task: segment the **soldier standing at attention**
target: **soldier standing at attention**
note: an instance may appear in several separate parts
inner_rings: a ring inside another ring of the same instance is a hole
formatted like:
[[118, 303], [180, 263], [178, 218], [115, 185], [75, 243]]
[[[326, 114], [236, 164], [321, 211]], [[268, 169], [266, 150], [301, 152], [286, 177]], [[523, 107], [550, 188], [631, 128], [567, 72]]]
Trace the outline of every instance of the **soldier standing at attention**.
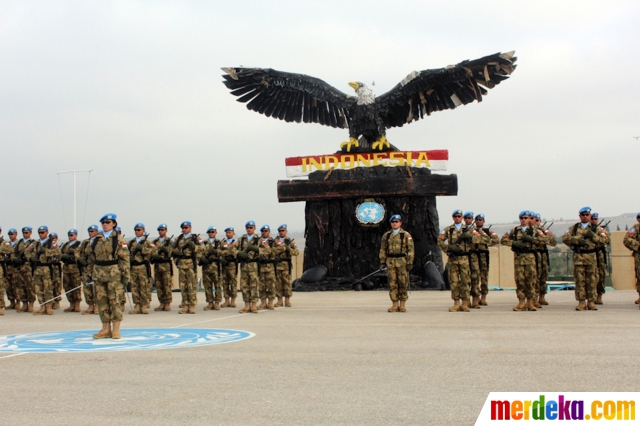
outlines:
[[233, 226], [225, 229], [225, 237], [221, 242], [220, 249], [220, 258], [221, 272], [220, 281], [221, 281], [224, 293], [225, 301], [221, 306], [222, 308], [229, 307], [236, 307], [235, 301], [237, 294], [237, 265], [236, 261], [237, 245], [237, 241], [234, 237], [235, 235]]
[[154, 275], [158, 299], [160, 304], [154, 311], [170, 311], [172, 300], [172, 287], [173, 265], [171, 257], [173, 242], [171, 238], [167, 236], [167, 225], [163, 223], [157, 227], [159, 235], [153, 242], [157, 249], [157, 254], [151, 256], [154, 266]]
[[12, 309], [19, 310], [21, 307], [21, 302], [19, 294], [19, 279], [17, 270], [12, 260], [12, 256], [15, 251], [15, 247], [18, 241], [17, 238], [17, 231], [14, 227], [8, 230], [9, 242], [11, 246], [12, 252], [6, 254], [4, 260], [6, 267], [7, 290], [6, 291], [10, 304], [6, 309]]
[[575, 285], [575, 295], [576, 299], [579, 303], [576, 307], [577, 311], [592, 310], [598, 310], [595, 304], [597, 297], [597, 260], [596, 253], [597, 251], [596, 244], [606, 242], [606, 233], [600, 226], [592, 227], [590, 222], [591, 216], [591, 207], [584, 207], [579, 211], [580, 221], [568, 229], [562, 237], [562, 241], [573, 250], [574, 275]]
[[[597, 292], [596, 305], [603, 305], [602, 297], [605, 292], [605, 283], [607, 260], [607, 252], [606, 248], [610, 243], [610, 235], [605, 228], [601, 228], [605, 235], [605, 241], [596, 243], [597, 270], [598, 270]], [[599, 218], [599, 214], [595, 212], [591, 212], [591, 227], [598, 227]]]
[[[89, 239], [83, 240], [79, 249], [75, 251], [76, 260], [81, 276], [81, 280], [86, 283], [91, 281], [91, 271], [89, 267], [89, 262], [91, 259], [91, 245], [98, 233], [98, 225], [90, 225], [87, 230], [88, 231]], [[98, 314], [98, 311], [96, 299], [96, 289], [95, 284], [88, 285], [84, 284], [83, 290], [88, 308], [84, 311], [82, 311], [82, 315], [93, 314]]]
[[222, 291], [222, 286], [220, 282], [220, 265], [218, 260], [220, 243], [216, 238], [217, 230], [214, 226], [210, 226], [207, 230], [207, 239], [203, 242], [205, 243], [202, 256], [200, 257], [199, 262], [202, 266], [202, 278], [207, 304], [203, 310], [219, 310]]
[[538, 298], [535, 305], [537, 308], [548, 304], [545, 298], [547, 291], [547, 282], [549, 271], [549, 252], [547, 246], [556, 247], [557, 243], [555, 237], [549, 229], [542, 227], [541, 222], [541, 217], [540, 213], [534, 213], [534, 222], [533, 224], [542, 238], [538, 241], [536, 251], [538, 271], [538, 279], [537, 292]]
[[53, 315], [52, 305], [53, 293], [53, 266], [54, 258], [60, 256], [60, 250], [49, 236], [47, 225], [38, 227], [39, 239], [25, 249], [25, 255], [34, 266], [33, 278], [36, 292], [40, 305], [40, 309], [33, 314], [35, 315]]
[[390, 289], [389, 294], [392, 304], [387, 312], [406, 312], [406, 302], [408, 298], [409, 278], [409, 273], [413, 267], [414, 257], [414, 243], [410, 234], [401, 228], [402, 224], [402, 219], [401, 215], [397, 214], [390, 217], [391, 230], [383, 233], [379, 255], [381, 265], [381, 269], [386, 264], [389, 285]]
[[636, 304], [640, 304], [640, 213], [638, 213], [636, 217], [638, 223], [633, 225], [628, 231], [624, 238], [623, 242], [626, 248], [632, 251], [635, 264], [636, 290], [638, 292], [639, 298], [635, 302]]
[[278, 301], [274, 306], [279, 307], [283, 306], [283, 297], [285, 298], [284, 307], [292, 307], [290, 300], [292, 296], [291, 274], [292, 264], [292, 256], [298, 256], [299, 252], [296, 246], [295, 241], [287, 236], [287, 224], [281, 224], [278, 228], [278, 236], [275, 240], [274, 252], [276, 256], [275, 258], [276, 280], [276, 297]]
[[452, 214], [453, 224], [443, 229], [438, 239], [438, 247], [447, 254], [448, 258], [449, 272], [448, 276], [451, 289], [451, 295], [455, 305], [448, 309], [451, 312], [461, 311], [466, 312], [470, 312], [470, 301], [469, 299], [471, 279], [470, 274], [470, 251], [474, 243], [482, 242], [479, 234], [462, 223], [462, 210], [457, 209]]
[[[4, 310], [5, 306], [4, 295], [5, 290], [8, 288], [7, 280], [6, 265], [6, 260], [7, 256], [13, 252], [13, 247], [10, 242], [4, 241], [4, 238], [0, 235], [0, 315], [4, 315]], [[11, 302], [14, 300], [10, 298]], [[0, 228], [0, 233], [2, 229]]]
[[129, 252], [126, 241], [115, 232], [114, 228], [117, 224], [117, 216], [113, 213], [108, 213], [100, 219], [103, 231], [94, 238], [90, 245], [91, 254], [89, 258], [90, 276], [93, 278], [97, 296], [97, 302], [102, 328], [98, 333], [92, 336], [96, 339], [111, 338], [120, 339], [120, 325], [123, 318], [120, 303], [121, 298], [130, 278], [130, 267]]
[[485, 235], [489, 239], [474, 245], [474, 250], [476, 250], [479, 261], [480, 300], [478, 305], [487, 306], [486, 297], [488, 294], [488, 279], [490, 260], [489, 247], [500, 244], [500, 240], [496, 233], [485, 227], [485, 214], [480, 213], [475, 216], [475, 229], [480, 233]]
[[[56, 310], [60, 308], [61, 296], [63, 292], [62, 281], [62, 270], [60, 257], [54, 257], [52, 264], [53, 277], [52, 278], [52, 285], [54, 301], [53, 302], [52, 309]], [[57, 233], [53, 232], [48, 235], [54, 245], [58, 245], [58, 237]]]
[[69, 302], [69, 307], [63, 310], [65, 312], [81, 312], [80, 305], [82, 299], [80, 274], [76, 260], [75, 251], [80, 249], [81, 242], [77, 240], [78, 229], [70, 229], [68, 232], [69, 241], [65, 243], [61, 246], [61, 260], [63, 264], [63, 287]]
[[32, 273], [32, 268], [28, 258], [25, 255], [25, 250], [31, 246], [35, 241], [31, 238], [32, 228], [25, 225], [22, 229], [23, 238], [18, 241], [14, 247], [14, 253], [12, 260], [16, 268], [18, 280], [19, 297], [24, 305], [16, 312], [33, 312], [33, 305], [35, 301], [35, 291]]
[[255, 221], [248, 221], [245, 225], [246, 233], [241, 238], [238, 243], [238, 248], [237, 257], [240, 261], [241, 265], [241, 275], [240, 280], [243, 298], [246, 306], [238, 312], [243, 313], [251, 312], [257, 313], [258, 288], [259, 284], [258, 271], [258, 262], [260, 238], [255, 233]]
[[179, 281], [183, 302], [179, 314], [196, 314], [197, 292], [196, 286], [197, 282], [197, 249], [200, 245], [202, 241], [198, 236], [191, 233], [192, 226], [190, 221], [184, 221], [181, 225], [182, 234], [177, 239], [172, 253], [176, 261], [179, 273]]
[[530, 211], [526, 210], [519, 213], [520, 225], [512, 229], [509, 233], [505, 233], [501, 240], [502, 245], [510, 246], [514, 254], [514, 272], [516, 284], [516, 293], [519, 301], [518, 305], [513, 308], [514, 311], [536, 311], [535, 303], [533, 299], [534, 295], [534, 286], [537, 286], [538, 281], [534, 243], [540, 240], [540, 236], [531, 224], [530, 216], [532, 216]]
[[137, 223], [134, 227], [135, 237], [128, 244], [130, 252], [130, 263], [131, 267], [130, 274], [131, 291], [134, 304], [134, 309], [129, 312], [129, 314], [148, 314], [148, 308], [150, 301], [151, 290], [150, 277], [151, 273], [150, 268], [150, 257], [154, 255], [156, 250], [154, 245], [150, 242], [145, 234], [145, 225], [142, 223]]
[[274, 241], [270, 234], [270, 228], [268, 224], [261, 227], [261, 233], [259, 255], [259, 286], [258, 293], [262, 303], [258, 306], [258, 310], [268, 309], [273, 310], [274, 308], [273, 302], [275, 298], [275, 254], [273, 251]]
[[470, 276], [471, 280], [470, 285], [470, 295], [472, 299], [470, 306], [473, 309], [480, 309], [481, 284], [480, 273], [480, 259], [479, 244], [487, 244], [490, 242], [490, 238], [480, 229], [480, 230], [475, 229], [474, 218], [474, 214], [472, 211], [464, 212], [463, 219], [464, 223], [468, 228], [477, 232], [480, 238], [473, 243], [470, 250]]

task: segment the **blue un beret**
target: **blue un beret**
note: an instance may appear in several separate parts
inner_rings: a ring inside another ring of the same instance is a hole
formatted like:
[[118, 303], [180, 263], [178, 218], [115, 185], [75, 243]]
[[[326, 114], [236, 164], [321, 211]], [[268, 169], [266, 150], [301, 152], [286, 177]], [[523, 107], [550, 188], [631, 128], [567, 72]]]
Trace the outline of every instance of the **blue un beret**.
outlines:
[[38, 229], [38, 231], [48, 231], [48, 227], [44, 225], [42, 227], [41, 225]]
[[69, 230], [68, 233], [69, 234], [76, 234], [77, 236], [78, 232], [77, 229], [73, 228]]
[[57, 233], [54, 232], [50, 234], [50, 236], [53, 240], [53, 238], [58, 238], [58, 237]]
[[536, 212], [534, 214], [534, 218], [537, 219], [541, 219], [541, 217], [540, 213]]
[[101, 218], [99, 222], [101, 223], [106, 220], [115, 220], [117, 219], [117, 215], [113, 213], [107, 213]]
[[14, 228], [10, 228], [8, 231], [9, 234], [13, 234], [11, 233], [17, 234], [17, 230]]
[[90, 225], [87, 230], [89, 231], [93, 230], [98, 231], [98, 226], [94, 224], [95, 225]]
[[584, 207], [579, 210], [579, 212], [580, 214], [585, 213], [589, 213], [591, 212], [591, 208], [589, 207]]
[[267, 224], [266, 224], [262, 226], [260, 230], [262, 231], [266, 229], [266, 230], [270, 230], [270, 226]]
[[485, 219], [485, 215], [481, 213], [480, 213], [475, 216], [475, 220], [479, 220], [480, 219], [484, 220]]
[[192, 226], [191, 221], [185, 221], [181, 223], [180, 227], [187, 226], [191, 226], [191, 224]]
[[210, 226], [207, 228], [207, 232], [212, 231], [217, 231], [216, 227], [214, 226]]
[[279, 225], [277, 229], [280, 230], [284, 229], [286, 230], [287, 228], [287, 224], [283, 224]]
[[120, 232], [122, 231], [120, 226], [116, 226], [115, 230], [116, 232]]
[[461, 209], [457, 209], [453, 211], [452, 216], [458, 215], [456, 214], [462, 215], [463, 213]]
[[390, 216], [389, 222], [390, 222], [397, 219], [398, 220], [402, 221], [402, 219], [401, 215], [397, 214]]
[[164, 229], [168, 229], [167, 224], [163, 223], [162, 223], [158, 225], [157, 230]]
[[223, 231], [227, 232], [231, 231], [232, 233], [234, 230], [234, 228], [232, 227], [228, 227]]
[[30, 232], [32, 231], [32, 227], [26, 226], [22, 228], [22, 232], [28, 231]]
[[253, 220], [249, 220], [251, 221], [246, 222], [245, 227], [251, 226], [255, 227], [256, 225], [254, 221]]
[[473, 218], [474, 217], [474, 213], [472, 211], [468, 211], [464, 213], [463, 217], [465, 218], [469, 217]]
[[636, 217], [636, 218], [640, 218], [640, 212], [639, 212]]
[[596, 212], [592, 212], [591, 215], [592, 218], [599, 218], [599, 214]]
[[146, 229], [144, 224], [142, 223], [136, 223], [134, 226], [134, 231], [135, 229], [135, 228], [139, 228]]
[[520, 212], [519, 217], [520, 218], [527, 216], [528, 216], [532, 213], [528, 210], [524, 210]]

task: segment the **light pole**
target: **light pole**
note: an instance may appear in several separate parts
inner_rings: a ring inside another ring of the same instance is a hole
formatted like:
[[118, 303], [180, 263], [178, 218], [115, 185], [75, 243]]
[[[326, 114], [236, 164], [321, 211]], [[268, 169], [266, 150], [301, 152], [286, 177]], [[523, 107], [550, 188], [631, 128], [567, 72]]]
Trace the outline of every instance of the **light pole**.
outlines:
[[90, 169], [86, 169], [88, 170], [74, 170], [57, 172], [58, 175], [63, 174], [69, 173], [73, 173], [73, 228], [77, 230], [76, 217], [77, 217], [76, 210], [76, 173], [88, 172], [89, 174], [93, 171]]

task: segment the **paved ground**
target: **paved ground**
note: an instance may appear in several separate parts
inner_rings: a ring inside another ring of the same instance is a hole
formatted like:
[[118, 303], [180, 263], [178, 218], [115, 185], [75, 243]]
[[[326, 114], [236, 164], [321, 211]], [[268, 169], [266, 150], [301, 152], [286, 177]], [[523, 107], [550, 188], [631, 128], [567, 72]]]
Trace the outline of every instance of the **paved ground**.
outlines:
[[[209, 424], [232, 425], [272, 424], [302, 425], [325, 424], [373, 425], [408, 424], [460, 425], [473, 424], [489, 391], [637, 391], [637, 361], [640, 350], [640, 315], [633, 291], [613, 291], [606, 294], [605, 303], [598, 312], [576, 312], [572, 292], [553, 292], [548, 298], [552, 305], [539, 312], [511, 312], [516, 299], [513, 291], [491, 292], [488, 307], [469, 313], [449, 313], [450, 300], [447, 292], [412, 292], [406, 313], [387, 313], [388, 299], [384, 292], [295, 293], [294, 307], [253, 314], [238, 314], [236, 309], [203, 312], [203, 293], [197, 315], [178, 315], [175, 301], [174, 311], [125, 317], [124, 327], [182, 327], [226, 328], [250, 331], [256, 334], [252, 339], [222, 345], [169, 350], [87, 354], [28, 354], [10, 357], [0, 352], [0, 374], [2, 381], [0, 424], [43, 422], [50, 425], [119, 424]], [[99, 328], [99, 317], [57, 312], [51, 318], [9, 312], [0, 319], [0, 334]]]

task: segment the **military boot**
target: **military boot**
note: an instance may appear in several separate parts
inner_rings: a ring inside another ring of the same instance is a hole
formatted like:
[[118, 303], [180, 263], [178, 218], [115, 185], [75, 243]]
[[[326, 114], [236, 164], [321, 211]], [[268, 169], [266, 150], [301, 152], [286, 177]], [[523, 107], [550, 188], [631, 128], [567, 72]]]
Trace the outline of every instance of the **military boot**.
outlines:
[[464, 312], [470, 312], [470, 300], [468, 299], [464, 300], [463, 299], [460, 310]]
[[46, 314], [46, 309], [44, 304], [42, 304], [41, 303], [40, 308], [38, 311], [34, 312], [34, 315], [41, 315]]
[[10, 303], [8, 307], [7, 305], [5, 309], [16, 309], [16, 301], [14, 300], [10, 300]]
[[207, 310], [212, 310], [213, 308], [213, 302], [210, 302], [202, 309], [206, 311]]
[[73, 312], [75, 307], [75, 302], [70, 302], [70, 304], [68, 308], [63, 309], [63, 312]]
[[283, 302], [283, 297], [277, 297], [277, 301], [274, 306], [277, 307], [282, 307], [284, 303]]
[[236, 301], [235, 303], [236, 297], [233, 297], [231, 298], [230, 307], [235, 308], [236, 306]]
[[54, 313], [52, 307], [52, 303], [50, 302], [45, 305], [45, 313], [48, 315], [53, 315]]
[[90, 303], [85, 311], [82, 311], [82, 315], [92, 314], [93, 312], [93, 304]]
[[597, 297], [595, 304], [598, 305], [603, 305], [602, 296], [602, 294], [598, 294]]
[[166, 304], [162, 303], [159, 306], [154, 309], [154, 311], [163, 311], [164, 309], [164, 305]]
[[129, 311], [129, 314], [140, 314], [141, 312], [141, 308], [140, 304], [135, 304], [134, 309]]
[[4, 315], [5, 314], [4, 309], [5, 308], [0, 308], [0, 315]]
[[588, 302], [587, 306], [589, 310], [598, 310], [598, 309], [593, 301], [588, 301]]
[[449, 312], [455, 312], [460, 311], [461, 305], [460, 307], [460, 302], [457, 298], [455, 301], [454, 299], [454, 304], [450, 309], [449, 307]]
[[120, 339], [121, 337], [120, 329], [121, 321], [114, 321], [112, 322], [113, 328], [111, 333], [113, 339]]
[[285, 297], [285, 307], [292, 307], [290, 300], [290, 297]]
[[60, 308], [60, 302], [59, 300], [55, 300], [53, 303], [52, 309], [55, 309], [56, 310]]
[[394, 300], [392, 305], [388, 310], [388, 312], [398, 312], [398, 302]]
[[640, 292], [638, 292], [639, 297], [638, 298], [635, 302], [635, 304], [640, 304]]
[[263, 310], [266, 309], [267, 303], [266, 298], [262, 298], [261, 301], [260, 305], [256, 308], [259, 310]]
[[15, 303], [14, 308], [11, 309], [16, 309], [14, 310], [19, 311], [21, 308], [21, 302], [20, 300], [16, 300]]
[[250, 308], [251, 313], [258, 313], [257, 302], [252, 302]]
[[545, 296], [544, 294], [540, 294], [539, 297], [539, 301], [538, 301], [540, 305], [548, 305], [550, 304], [546, 301]]
[[479, 297], [475, 296], [474, 296], [472, 300], [471, 308], [476, 309], [480, 309], [480, 301]]
[[219, 306], [222, 308], [230, 307], [230, 298], [226, 297], [225, 298], [225, 302], [221, 305]]
[[404, 300], [400, 300], [399, 303], [399, 309], [398, 307], [399, 312], [406, 312], [406, 307], [405, 305], [406, 301]]
[[533, 298], [533, 303], [536, 308], [541, 308], [542, 306], [539, 302], [538, 298], [536, 297]]
[[220, 310], [220, 303], [221, 302], [218, 301], [214, 302], [214, 304], [213, 309], [216, 310]]
[[82, 301], [78, 300], [76, 302], [75, 300], [73, 312], [81, 312], [80, 304], [81, 302]]
[[28, 306], [26, 311], [24, 312], [30, 312], [30, 313], [34, 312], [34, 302], [29, 302], [27, 306]]
[[251, 303], [249, 302], [245, 302], [245, 306], [240, 310], [238, 311], [241, 313], [246, 313], [250, 312], [251, 308]]
[[532, 311], [537, 311], [534, 300], [534, 299], [529, 298], [531, 299], [527, 299], [527, 304], [526, 306], [527, 310]]
[[523, 311], [526, 309], [525, 304], [525, 299], [519, 299], [519, 301], [518, 305], [513, 308], [513, 311]]
[[486, 294], [482, 294], [480, 300], [479, 304], [482, 306], [486, 306], [488, 305], [486, 301]]
[[148, 310], [147, 305], [143, 304], [141, 305], [140, 306], [140, 313], [143, 314], [149, 314]]
[[171, 304], [169, 303], [165, 303], [164, 306], [164, 311], [171, 311]]
[[268, 298], [268, 302], [266, 308], [266, 309], [270, 310], [274, 310], [274, 306], [273, 301], [275, 299], [270, 298], [269, 300]]
[[586, 305], [584, 300], [580, 300], [578, 305], [577, 305], [575, 309], [578, 311], [584, 311], [586, 309]]
[[181, 314], [187, 314], [189, 310], [189, 306], [186, 304], [182, 304], [182, 306], [178, 313]]
[[123, 313], [125, 310], [125, 302], [123, 302], [120, 304], [120, 308]]
[[196, 314], [196, 305], [189, 305], [188, 312], [190, 314]]
[[99, 339], [110, 338], [112, 337], [111, 327], [110, 322], [103, 322], [102, 324], [102, 328], [98, 333], [93, 335], [94, 340], [95, 339]]

